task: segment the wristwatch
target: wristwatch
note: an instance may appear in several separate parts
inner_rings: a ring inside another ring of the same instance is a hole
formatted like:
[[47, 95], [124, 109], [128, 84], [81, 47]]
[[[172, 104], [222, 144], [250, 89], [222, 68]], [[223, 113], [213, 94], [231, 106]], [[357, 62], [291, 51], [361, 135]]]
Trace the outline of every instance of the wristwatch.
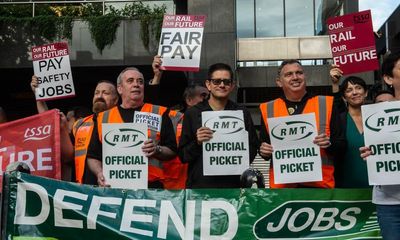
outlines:
[[157, 145], [156, 148], [156, 152], [157, 154], [161, 154], [162, 152], [162, 147], [159, 145]]

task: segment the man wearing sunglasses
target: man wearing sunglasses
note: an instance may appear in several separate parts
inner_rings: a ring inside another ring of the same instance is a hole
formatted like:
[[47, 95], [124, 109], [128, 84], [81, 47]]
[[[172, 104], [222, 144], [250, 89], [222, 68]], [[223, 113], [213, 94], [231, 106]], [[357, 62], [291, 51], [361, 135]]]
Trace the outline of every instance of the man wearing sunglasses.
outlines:
[[260, 129], [261, 146], [259, 151], [261, 156], [266, 159], [270, 159], [273, 152], [273, 147], [270, 143], [268, 132], [267, 118], [279, 117], [298, 114], [315, 113], [319, 127], [319, 135], [314, 139], [314, 143], [320, 147], [321, 151], [323, 180], [318, 182], [299, 183], [291, 184], [275, 184], [272, 166], [270, 169], [270, 188], [277, 188], [311, 187], [328, 188], [334, 188], [335, 184], [333, 175], [334, 171], [333, 160], [333, 154], [345, 150], [345, 139], [343, 131], [340, 126], [339, 113], [333, 101], [333, 97], [329, 96], [314, 96], [306, 91], [306, 77], [301, 63], [297, 60], [289, 60], [283, 61], [278, 70], [278, 75], [276, 79], [277, 85], [282, 88], [283, 93], [282, 97], [260, 105], [261, 115], [261, 131]]
[[203, 142], [209, 141], [213, 136], [213, 131], [207, 127], [202, 127], [202, 121], [201, 112], [206, 111], [237, 110], [242, 110], [244, 117], [245, 127], [249, 134], [249, 147], [250, 163], [254, 160], [259, 143], [251, 117], [247, 109], [238, 105], [229, 99], [229, 95], [235, 89], [235, 83], [233, 79], [233, 72], [229, 65], [218, 63], [210, 66], [208, 72], [208, 78], [205, 82], [206, 87], [210, 93], [210, 97], [190, 108], [185, 113], [182, 129], [182, 135], [179, 146], [179, 155], [182, 161], [189, 164], [188, 171], [188, 175], [186, 185], [187, 188], [240, 188], [240, 175], [212, 176], [203, 176], [203, 159], [202, 146]]

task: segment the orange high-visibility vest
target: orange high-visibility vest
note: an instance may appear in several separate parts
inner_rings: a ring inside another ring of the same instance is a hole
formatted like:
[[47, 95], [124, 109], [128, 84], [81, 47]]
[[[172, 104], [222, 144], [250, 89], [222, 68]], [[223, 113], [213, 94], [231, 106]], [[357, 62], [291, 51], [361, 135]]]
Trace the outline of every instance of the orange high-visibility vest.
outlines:
[[[315, 96], [307, 100], [307, 101], [302, 113], [315, 113], [318, 133], [324, 133], [328, 136], [330, 136], [330, 125], [333, 103], [333, 97], [329, 96]], [[271, 164], [270, 171], [270, 188], [292, 188], [304, 186], [307, 187], [334, 188], [335, 184], [334, 177], [334, 169], [332, 157], [327, 154], [326, 150], [321, 148], [320, 151], [321, 152], [323, 180], [318, 182], [299, 183], [287, 184], [275, 184], [273, 171]], [[261, 113], [264, 121], [267, 132], [268, 132], [268, 125], [267, 118], [288, 116], [287, 107], [285, 101], [280, 98], [266, 103], [262, 103], [260, 106]]]
[[[181, 162], [180, 158], [178, 156], [168, 161], [163, 161], [164, 173], [165, 179], [162, 181], [165, 189], [185, 189], [186, 185], [188, 165]], [[182, 123], [184, 115], [178, 111], [170, 110], [169, 115], [173, 125], [175, 131], [177, 144], [178, 144], [181, 136], [182, 130]]]
[[76, 121], [73, 126], [73, 134], [75, 138], [74, 148], [75, 160], [75, 181], [79, 183], [83, 183], [83, 177], [84, 173], [88, 147], [90, 142], [91, 137], [94, 125], [93, 118], [93, 114], [84, 118], [82, 118]]
[[[106, 111], [99, 113], [98, 118], [97, 127], [98, 125], [98, 133], [100, 141], [102, 141], [102, 123], [122, 123], [124, 122], [118, 110], [118, 105]], [[149, 159], [149, 163], [148, 182], [152, 182], [164, 179], [163, 165], [161, 161], [156, 159]], [[157, 114], [162, 116], [167, 109], [166, 107], [159, 106], [145, 103], [141, 108], [141, 112], [147, 112]], [[157, 144], [160, 140], [160, 132], [154, 130], [148, 129], [148, 138], [152, 139]]]

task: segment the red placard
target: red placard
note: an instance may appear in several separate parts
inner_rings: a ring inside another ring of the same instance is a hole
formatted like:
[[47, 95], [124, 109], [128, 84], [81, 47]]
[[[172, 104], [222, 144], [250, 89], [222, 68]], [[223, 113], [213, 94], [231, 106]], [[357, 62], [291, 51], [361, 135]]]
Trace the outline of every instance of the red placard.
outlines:
[[53, 178], [57, 179], [61, 179], [60, 146], [60, 121], [58, 110], [51, 110], [43, 113], [14, 121], [0, 124], [0, 187], [2, 184], [2, 176], [8, 164], [18, 161], [26, 163], [30, 168], [31, 174], [41, 176]]
[[372, 19], [370, 10], [360, 12], [346, 15], [328, 19], [327, 23], [334, 64], [338, 65], [345, 75], [362, 72], [375, 70], [379, 68], [379, 64], [376, 51], [374, 34], [372, 24]]

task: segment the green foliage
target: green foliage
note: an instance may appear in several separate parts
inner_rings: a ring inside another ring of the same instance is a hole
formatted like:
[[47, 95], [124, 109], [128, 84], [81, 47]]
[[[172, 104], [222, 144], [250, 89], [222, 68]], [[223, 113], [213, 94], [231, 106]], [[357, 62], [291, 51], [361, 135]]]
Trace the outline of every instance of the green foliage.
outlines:
[[153, 9], [149, 9], [150, 12], [151, 10], [151, 14], [143, 14], [139, 16], [139, 18], [141, 22], [141, 32], [140, 34], [143, 44], [148, 51], [149, 49], [150, 37], [152, 36], [154, 40], [158, 42], [158, 41], [160, 37], [163, 18], [163, 16], [165, 12], [165, 6], [161, 6], [163, 7], [158, 7]]
[[149, 47], [151, 38], [158, 43], [160, 36], [163, 18], [166, 11], [166, 7], [164, 5], [160, 7], [156, 6], [152, 8], [150, 6], [146, 5], [139, 1], [138, 2], [134, 2], [130, 4], [125, 5], [122, 9], [118, 11], [118, 14], [125, 18], [136, 20], [140, 20], [141, 29], [140, 36], [143, 44], [148, 51]]
[[82, 13], [81, 17], [99, 16], [102, 16], [103, 14], [103, 10], [102, 3], [93, 3], [89, 4], [84, 4], [82, 8]]
[[102, 3], [58, 4], [37, 4], [35, 10], [35, 17], [32, 17], [32, 9], [31, 5], [23, 5], [19, 4], [13, 5], [0, 5], [0, 39], [5, 36], [12, 36], [9, 31], [17, 31], [17, 29], [24, 31], [32, 36], [29, 41], [34, 41], [41, 38], [49, 41], [53, 41], [57, 39], [72, 39], [73, 19], [80, 19], [88, 23], [92, 38], [95, 42], [96, 46], [101, 54], [106, 46], [112, 45], [116, 38], [116, 33], [122, 19], [140, 20], [141, 24], [141, 31], [140, 35], [144, 46], [148, 50], [152, 38], [157, 43], [160, 36], [162, 21], [166, 9], [165, 6], [152, 8], [139, 1], [126, 4], [122, 9], [116, 9], [112, 6], [106, 6], [104, 16]]
[[116, 36], [116, 32], [120, 24], [121, 16], [107, 15], [102, 16], [88, 17], [84, 18], [89, 24], [89, 29], [91, 33], [92, 38], [95, 42], [96, 46], [101, 54], [106, 46], [110, 46], [115, 40]]
[[57, 25], [57, 35], [61, 37], [61, 38], [72, 39], [72, 35], [73, 23], [74, 17], [72, 16], [66, 16], [62, 17], [58, 17], [56, 27]]
[[48, 16], [41, 15], [33, 18], [31, 17], [16, 18], [12, 17], [0, 17], [1, 33], [7, 35], [6, 31], [12, 29], [18, 29], [27, 33], [41, 37], [42, 37], [49, 41], [53, 41], [59, 38], [63, 38], [72, 39], [73, 17], [67, 16], [66, 17]]
[[41, 15], [36, 17], [27, 19], [27, 28], [31, 30], [31, 32], [33, 32], [37, 33], [37, 35], [41, 36], [51, 41], [52, 41], [56, 38], [57, 34], [57, 27], [56, 25], [57, 21], [57, 17], [53, 16], [47, 16]]
[[[32, 6], [30, 5], [17, 4], [15, 5], [1, 5], [0, 8], [0, 16], [5, 17], [23, 18], [27, 18], [32, 17], [33, 13], [32, 12]], [[56, 14], [51, 10], [50, 5], [46, 4], [37, 4], [35, 8], [35, 16], [39, 16], [43, 15], [48, 16], [56, 16]]]

